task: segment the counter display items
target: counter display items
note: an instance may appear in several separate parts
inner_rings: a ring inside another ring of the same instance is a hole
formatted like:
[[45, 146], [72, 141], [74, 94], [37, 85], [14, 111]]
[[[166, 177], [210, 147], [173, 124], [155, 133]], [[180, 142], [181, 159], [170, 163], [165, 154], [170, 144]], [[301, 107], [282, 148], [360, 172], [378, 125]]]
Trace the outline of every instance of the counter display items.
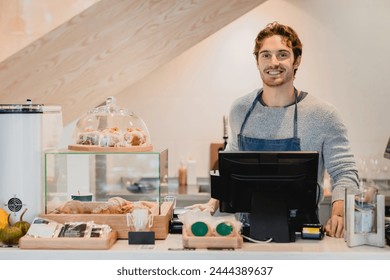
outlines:
[[99, 250], [109, 249], [116, 241], [116, 232], [112, 231], [111, 227], [106, 224], [97, 224], [93, 221], [85, 222], [67, 222], [63, 224], [44, 218], [35, 218], [26, 234], [20, 240], [19, 248], [24, 249], [67, 249], [84, 249]]
[[[93, 221], [99, 224], [108, 224], [116, 234], [117, 239], [129, 239], [128, 232], [137, 232], [141, 230], [136, 213], [146, 213], [149, 218], [147, 230], [154, 233], [154, 240], [166, 239], [168, 233], [169, 221], [172, 215], [173, 204], [163, 201], [164, 194], [161, 188], [166, 184], [168, 169], [168, 150], [153, 150], [147, 126], [142, 119], [127, 109], [117, 106], [114, 97], [108, 97], [105, 104], [89, 111], [79, 119], [73, 133], [73, 143], [66, 149], [45, 151], [45, 210], [42, 217], [64, 224], [68, 222], [86, 222]], [[81, 201], [78, 194], [90, 194], [90, 201]], [[142, 230], [146, 229], [143, 225]]]
[[[148, 130], [143, 120], [128, 110], [117, 106], [113, 97], [108, 97], [105, 104], [90, 111], [80, 118], [74, 131], [73, 143], [66, 149], [57, 149], [42, 144], [42, 119], [45, 112], [57, 112], [31, 102], [19, 105], [1, 105], [0, 124], [5, 130], [13, 128], [20, 123], [20, 132], [25, 137], [27, 131], [30, 141], [25, 143], [28, 147], [20, 151], [30, 150], [31, 154], [21, 153], [19, 161], [38, 168], [15, 168], [7, 162], [7, 168], [1, 168], [1, 172], [6, 172], [10, 166], [18, 172], [29, 170], [27, 174], [20, 175], [2, 173], [1, 185], [17, 186], [11, 189], [1, 188], [1, 200], [9, 196], [3, 192], [17, 193], [12, 199], [2, 202], [8, 209], [1, 209], [1, 223], [0, 236], [3, 245], [29, 249], [108, 249], [119, 239], [127, 239], [129, 231], [139, 231], [138, 225], [133, 224], [129, 229], [126, 216], [144, 209], [151, 218], [148, 229], [154, 234], [157, 240], [166, 239], [174, 203], [162, 200], [161, 186], [167, 181], [168, 150], [153, 151]], [[18, 186], [14, 184], [15, 178], [29, 177], [29, 186], [19, 186], [27, 195], [18, 194]], [[45, 227], [44, 233], [54, 224], [61, 225], [56, 227], [56, 232], [45, 237], [40, 235], [38, 229]], [[9, 146], [12, 140], [2, 136], [2, 148]], [[28, 216], [28, 221], [24, 221], [26, 210], [31, 204], [33, 214]], [[99, 234], [105, 225], [110, 228], [109, 234]], [[29, 234], [27, 231], [31, 221], [33, 223]], [[18, 158], [18, 154], [12, 153], [12, 156]]]
[[236, 219], [234, 215], [228, 215], [220, 217], [214, 217], [209, 212], [196, 209], [190, 210], [184, 212], [178, 216], [183, 224], [183, 248], [204, 249], [232, 249], [241, 248], [243, 243], [243, 239], [241, 235], [241, 222]]

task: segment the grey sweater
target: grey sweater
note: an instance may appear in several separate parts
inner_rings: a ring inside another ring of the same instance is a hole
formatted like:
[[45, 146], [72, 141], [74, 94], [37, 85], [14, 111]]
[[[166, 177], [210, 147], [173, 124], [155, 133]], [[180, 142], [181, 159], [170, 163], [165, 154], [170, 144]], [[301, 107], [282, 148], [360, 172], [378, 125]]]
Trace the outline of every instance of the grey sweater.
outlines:
[[[324, 172], [326, 169], [332, 179], [332, 202], [339, 200], [344, 200], [345, 192], [345, 188], [357, 188], [359, 182], [356, 165], [353, 155], [350, 150], [349, 142], [347, 136], [347, 130], [334, 106], [306, 93], [306, 95], [298, 104], [298, 136], [300, 140], [302, 151], [317, 151], [320, 153], [318, 173], [318, 182], [320, 186], [320, 202], [323, 197], [323, 190]], [[247, 121], [243, 134], [248, 137], [267, 139], [281, 139], [293, 137], [293, 127], [294, 105], [286, 107], [267, 107], [258, 102]], [[232, 105], [229, 117], [230, 128], [229, 139], [226, 149], [228, 151], [239, 151], [237, 137], [246, 114], [255, 98], [259, 90], [258, 89], [238, 99]]]

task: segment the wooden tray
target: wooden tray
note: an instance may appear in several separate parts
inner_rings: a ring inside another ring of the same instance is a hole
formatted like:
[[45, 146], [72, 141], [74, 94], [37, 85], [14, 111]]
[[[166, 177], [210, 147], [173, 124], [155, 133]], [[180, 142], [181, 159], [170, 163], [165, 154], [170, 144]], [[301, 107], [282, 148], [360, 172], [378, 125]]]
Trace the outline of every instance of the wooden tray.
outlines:
[[[69, 222], [87, 222], [92, 221], [97, 224], [106, 224], [110, 226], [113, 230], [117, 232], [118, 239], [128, 239], [128, 233], [130, 230], [127, 225], [126, 216], [125, 214], [46, 214], [42, 215], [39, 215], [43, 218], [52, 220], [62, 224]], [[156, 213], [153, 218], [153, 224], [151, 230], [155, 232], [155, 239], [166, 239], [168, 235], [169, 231], [169, 223], [171, 219], [173, 211], [173, 202], [163, 202], [160, 207], [160, 214]]]
[[243, 239], [241, 235], [237, 233], [232, 236], [223, 237], [215, 236], [207, 236], [203, 237], [195, 236], [188, 236], [185, 226], [183, 226], [182, 231], [182, 235], [183, 247], [186, 248], [209, 249], [209, 248], [222, 249], [231, 249], [242, 248], [243, 243]]
[[144, 152], [151, 151], [153, 150], [153, 146], [151, 144], [143, 146], [123, 147], [102, 147], [95, 145], [80, 145], [74, 144], [76, 145], [68, 145], [68, 149], [70, 150], [77, 151], [100, 152]]
[[103, 250], [111, 248], [117, 239], [117, 231], [112, 231], [107, 238], [71, 238], [67, 237], [43, 238], [36, 238], [28, 236], [23, 236], [19, 241], [19, 248], [24, 249], [88, 249]]

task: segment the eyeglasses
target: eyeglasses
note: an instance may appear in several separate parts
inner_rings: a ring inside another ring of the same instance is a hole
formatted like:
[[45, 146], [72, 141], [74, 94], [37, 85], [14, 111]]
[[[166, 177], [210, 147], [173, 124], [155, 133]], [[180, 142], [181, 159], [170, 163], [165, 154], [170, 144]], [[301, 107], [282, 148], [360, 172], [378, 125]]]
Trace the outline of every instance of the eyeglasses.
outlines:
[[282, 61], [290, 58], [292, 54], [288, 51], [284, 50], [280, 50], [280, 51], [273, 52], [267, 51], [262, 51], [258, 53], [254, 53], [255, 56], [258, 55], [258, 59], [262, 61], [267, 61], [271, 60], [274, 55], [278, 61]]

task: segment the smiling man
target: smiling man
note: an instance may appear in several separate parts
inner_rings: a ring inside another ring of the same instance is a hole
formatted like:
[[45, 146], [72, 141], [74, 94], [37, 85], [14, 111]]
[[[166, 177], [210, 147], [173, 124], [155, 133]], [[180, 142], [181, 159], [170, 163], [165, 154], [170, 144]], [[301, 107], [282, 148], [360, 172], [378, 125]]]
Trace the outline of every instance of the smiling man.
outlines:
[[[344, 196], [346, 188], [357, 188], [359, 182], [356, 165], [350, 149], [346, 128], [335, 108], [330, 104], [294, 87], [294, 79], [302, 58], [302, 44], [297, 34], [291, 27], [274, 22], [266, 26], [257, 36], [255, 42], [254, 53], [258, 70], [263, 83], [262, 87], [240, 98], [233, 103], [230, 114], [230, 138], [226, 150], [235, 151], [319, 151], [320, 157], [318, 176], [318, 183], [320, 187], [320, 202], [323, 196], [323, 185], [325, 169], [329, 173], [332, 179], [332, 210], [331, 217], [325, 227], [328, 235], [335, 237], [343, 237], [344, 231]], [[211, 208], [215, 208], [217, 201], [210, 201]]]
[[[257, 36], [255, 41], [254, 54], [263, 86], [236, 100], [232, 105], [229, 117], [230, 129], [229, 141], [226, 147], [225, 151], [319, 151], [318, 179], [319, 191], [319, 197], [318, 204], [322, 201], [325, 170], [332, 177], [332, 211], [331, 216], [325, 227], [327, 234], [333, 237], [344, 237], [344, 204], [345, 188], [357, 189], [359, 182], [356, 165], [347, 136], [347, 130], [334, 106], [294, 87], [294, 79], [302, 59], [302, 44], [297, 34], [291, 27], [274, 22], [266, 26]], [[213, 213], [218, 207], [218, 201], [212, 198], [207, 204], [193, 205]], [[243, 213], [243, 223], [247, 222], [250, 217]]]

